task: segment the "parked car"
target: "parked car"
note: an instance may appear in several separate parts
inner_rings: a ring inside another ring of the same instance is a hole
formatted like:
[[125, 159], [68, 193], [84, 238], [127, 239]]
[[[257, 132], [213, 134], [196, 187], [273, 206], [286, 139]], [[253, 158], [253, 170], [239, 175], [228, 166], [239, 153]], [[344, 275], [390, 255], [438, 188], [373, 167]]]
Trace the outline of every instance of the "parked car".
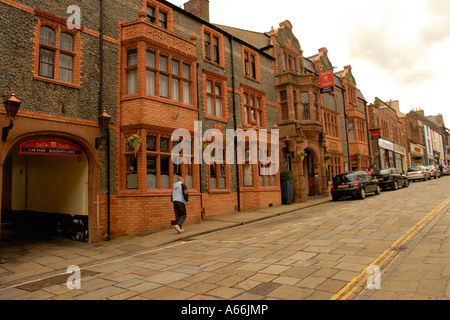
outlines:
[[378, 180], [373, 177], [366, 172], [362, 171], [357, 171], [348, 173], [340, 174], [334, 177], [331, 191], [333, 200], [338, 201], [342, 197], [352, 196], [356, 196], [363, 200], [366, 196], [366, 193], [373, 192], [376, 194], [380, 194], [380, 186]]
[[395, 168], [389, 168], [387, 169], [383, 169], [379, 171], [374, 172], [372, 176], [376, 178], [379, 182], [381, 189], [386, 190], [387, 188], [391, 188], [397, 190], [399, 186], [406, 187], [410, 186], [406, 174], [399, 169]]
[[413, 166], [415, 167], [410, 167], [407, 171], [406, 175], [408, 179], [408, 180], [412, 180], [414, 181], [419, 180], [423, 180], [425, 181], [430, 179], [430, 174], [424, 166]]
[[436, 179], [441, 177], [441, 173], [438, 167], [431, 165], [432, 166], [427, 166], [425, 167], [430, 174], [431, 178], [435, 178]]
[[444, 167], [443, 170], [443, 175], [450, 175], [450, 168], [446, 165], [442, 166]]

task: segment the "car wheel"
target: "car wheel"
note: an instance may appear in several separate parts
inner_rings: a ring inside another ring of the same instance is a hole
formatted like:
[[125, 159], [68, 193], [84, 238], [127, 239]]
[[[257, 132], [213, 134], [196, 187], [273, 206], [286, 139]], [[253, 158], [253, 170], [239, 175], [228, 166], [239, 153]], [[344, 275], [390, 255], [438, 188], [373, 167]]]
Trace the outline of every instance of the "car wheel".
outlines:
[[403, 188], [407, 188], [409, 185], [409, 180], [405, 180], [405, 182], [403, 186]]
[[366, 195], [364, 187], [363, 189], [362, 187], [360, 193], [359, 198], [361, 199], [365, 199]]
[[396, 181], [394, 181], [394, 185], [393, 189], [396, 190], [398, 190], [398, 182]]
[[378, 195], [381, 193], [380, 187], [378, 184], [376, 188], [375, 194]]
[[339, 197], [334, 195], [332, 195], [332, 200], [336, 202], [337, 201], [339, 200]]

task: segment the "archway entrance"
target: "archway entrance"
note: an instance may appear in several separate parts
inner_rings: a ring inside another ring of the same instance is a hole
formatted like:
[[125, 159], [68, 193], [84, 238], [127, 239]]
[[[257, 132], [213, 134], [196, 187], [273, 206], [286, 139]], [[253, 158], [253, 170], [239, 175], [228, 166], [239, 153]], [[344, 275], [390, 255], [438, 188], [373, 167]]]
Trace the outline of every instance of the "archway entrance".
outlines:
[[[10, 149], [5, 159], [3, 168], [1, 220], [3, 229], [1, 238], [17, 235], [24, 235], [44, 237], [62, 236], [77, 241], [88, 241], [88, 209], [89, 167], [88, 160], [81, 147], [67, 140], [49, 137], [18, 142]], [[6, 236], [2, 235], [5, 230]]]
[[316, 194], [316, 175], [317, 173], [315, 169], [314, 162], [314, 157], [312, 153], [307, 149], [305, 151], [306, 155], [303, 162], [304, 167], [305, 183], [305, 187], [308, 196], [315, 196]]

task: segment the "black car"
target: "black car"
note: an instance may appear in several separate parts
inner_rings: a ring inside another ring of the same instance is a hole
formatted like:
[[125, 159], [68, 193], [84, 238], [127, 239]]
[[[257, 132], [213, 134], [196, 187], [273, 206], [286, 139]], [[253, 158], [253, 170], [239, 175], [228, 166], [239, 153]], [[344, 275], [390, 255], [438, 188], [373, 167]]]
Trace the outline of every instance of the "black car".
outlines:
[[396, 168], [389, 168], [387, 169], [383, 169], [379, 171], [374, 172], [373, 176], [379, 181], [380, 186], [384, 191], [388, 188], [393, 188], [391, 189], [397, 190], [399, 186], [405, 187], [409, 187], [409, 181], [406, 176], [404, 172]]
[[331, 191], [333, 200], [338, 201], [342, 197], [352, 196], [356, 196], [363, 200], [366, 197], [366, 193], [373, 192], [376, 194], [380, 194], [380, 186], [378, 180], [377, 180], [366, 172], [361, 171], [340, 174], [334, 177]]

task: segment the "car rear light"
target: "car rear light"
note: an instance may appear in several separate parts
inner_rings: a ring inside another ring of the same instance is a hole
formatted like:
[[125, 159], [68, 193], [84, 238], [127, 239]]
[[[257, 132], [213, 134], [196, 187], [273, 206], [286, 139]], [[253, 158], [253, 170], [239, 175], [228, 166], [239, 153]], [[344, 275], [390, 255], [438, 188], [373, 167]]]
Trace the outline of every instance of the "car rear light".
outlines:
[[421, 175], [422, 174], [425, 172], [421, 171]]
[[359, 183], [357, 180], [354, 185], [354, 187], [359, 187]]

